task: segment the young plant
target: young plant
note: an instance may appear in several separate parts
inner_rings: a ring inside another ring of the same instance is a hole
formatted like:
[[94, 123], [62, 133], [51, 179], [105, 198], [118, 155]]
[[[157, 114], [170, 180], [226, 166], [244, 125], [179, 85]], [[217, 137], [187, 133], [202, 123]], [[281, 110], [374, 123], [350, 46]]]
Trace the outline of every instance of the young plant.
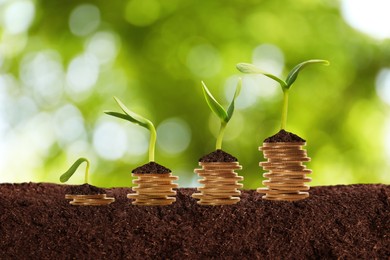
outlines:
[[121, 109], [122, 109], [123, 113], [121, 113], [110, 111], [105, 111], [106, 114], [122, 119], [126, 120], [132, 123], [137, 124], [149, 130], [150, 132], [149, 154], [149, 160], [150, 162], [154, 162], [155, 154], [156, 136], [157, 137], [156, 131], [154, 126], [152, 122], [149, 120], [129, 110], [118, 98], [114, 97], [115, 100]]
[[240, 63], [236, 66], [238, 70], [244, 73], [251, 74], [262, 74], [278, 82], [282, 88], [283, 94], [283, 105], [281, 123], [281, 129], [285, 129], [287, 121], [288, 103], [288, 92], [292, 85], [296, 80], [300, 71], [307, 66], [313, 64], [318, 64], [329, 65], [329, 62], [326, 60], [309, 60], [301, 63], [295, 66], [289, 73], [285, 81], [284, 80], [276, 76], [269, 73], [263, 71], [255, 66], [251, 64], [245, 63]]
[[235, 100], [239, 94], [241, 89], [242, 82], [241, 78], [240, 78], [236, 87], [236, 89], [234, 95], [230, 104], [227, 111], [218, 103], [209, 90], [203, 81], [202, 82], [202, 87], [204, 96], [209, 107], [219, 118], [221, 122], [220, 128], [216, 143], [216, 149], [221, 149], [224, 132], [227, 124], [230, 120], [233, 114], [235, 106], [234, 107]]
[[60, 176], [60, 181], [63, 183], [67, 182], [76, 171], [80, 165], [84, 162], [87, 164], [85, 172], [84, 183], [88, 184], [88, 178], [89, 174], [90, 162], [85, 158], [79, 158], [67, 171]]

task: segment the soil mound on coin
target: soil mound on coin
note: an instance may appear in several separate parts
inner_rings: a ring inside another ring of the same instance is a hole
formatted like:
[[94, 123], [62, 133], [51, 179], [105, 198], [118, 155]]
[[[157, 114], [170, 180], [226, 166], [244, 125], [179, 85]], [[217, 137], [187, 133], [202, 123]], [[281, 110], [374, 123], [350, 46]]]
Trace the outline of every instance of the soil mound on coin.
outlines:
[[105, 190], [92, 185], [86, 184], [82, 184], [84, 185], [71, 186], [67, 186], [66, 190], [66, 194], [79, 195], [87, 195], [104, 194], [106, 193]]
[[139, 167], [138, 167], [132, 171], [132, 173], [139, 174], [166, 174], [171, 173], [171, 170], [155, 162], [150, 162], [146, 164]]
[[204, 156], [199, 159], [199, 162], [237, 162], [238, 160], [237, 158], [226, 152], [220, 149], [217, 149], [217, 150]]
[[265, 143], [284, 142], [305, 142], [307, 141], [297, 135], [290, 132], [288, 132], [282, 129], [276, 134], [272, 136], [265, 139], [264, 141]]

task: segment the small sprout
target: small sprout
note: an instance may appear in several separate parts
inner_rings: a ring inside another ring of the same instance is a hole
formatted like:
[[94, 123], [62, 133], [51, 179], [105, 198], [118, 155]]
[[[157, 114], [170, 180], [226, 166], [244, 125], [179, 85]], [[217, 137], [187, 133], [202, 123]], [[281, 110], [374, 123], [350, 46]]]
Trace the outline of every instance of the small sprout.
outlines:
[[285, 129], [287, 121], [288, 101], [288, 92], [292, 85], [296, 80], [300, 71], [308, 65], [313, 64], [318, 64], [329, 65], [329, 62], [326, 60], [309, 60], [301, 63], [295, 66], [289, 73], [285, 81], [278, 77], [269, 73], [263, 71], [251, 64], [245, 63], [240, 63], [236, 66], [238, 70], [244, 73], [251, 74], [262, 74], [278, 82], [282, 88], [284, 96], [283, 100], [283, 104], [281, 124], [281, 129]]
[[114, 97], [115, 100], [124, 113], [120, 113], [111, 111], [107, 111], [103, 112], [105, 113], [112, 116], [126, 120], [139, 125], [149, 130], [150, 130], [149, 156], [149, 160], [150, 162], [154, 162], [155, 153], [156, 137], [156, 131], [154, 126], [152, 122], [149, 120], [129, 110], [118, 98]]
[[88, 177], [89, 173], [90, 163], [86, 158], [79, 158], [67, 171], [60, 176], [60, 181], [63, 183], [67, 182], [76, 171], [80, 165], [84, 162], [87, 164], [85, 172], [85, 177], [84, 182], [87, 183], [88, 183]]
[[220, 119], [221, 120], [221, 124], [216, 144], [216, 149], [221, 149], [224, 131], [228, 122], [229, 122], [233, 114], [235, 106], [234, 107], [235, 100], [238, 96], [240, 92], [241, 88], [242, 82], [241, 78], [240, 78], [236, 87], [236, 89], [234, 95], [230, 104], [227, 111], [218, 103], [209, 90], [206, 86], [204, 82], [202, 80], [202, 87], [204, 96], [209, 107]]

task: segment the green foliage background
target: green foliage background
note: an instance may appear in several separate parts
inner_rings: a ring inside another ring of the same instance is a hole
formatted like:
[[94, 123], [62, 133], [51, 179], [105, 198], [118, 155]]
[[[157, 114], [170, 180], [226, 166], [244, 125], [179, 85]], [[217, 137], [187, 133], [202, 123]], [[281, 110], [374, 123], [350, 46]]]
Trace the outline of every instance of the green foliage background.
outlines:
[[[273, 46], [282, 51], [284, 58], [283, 78], [295, 64], [313, 58], [330, 60], [331, 66], [313, 66], [303, 71], [291, 90], [287, 130], [296, 133], [307, 140], [307, 149], [312, 161], [307, 166], [313, 170], [313, 185], [324, 185], [362, 183], [390, 183], [384, 140], [386, 134], [384, 124], [389, 115], [389, 107], [380, 101], [375, 91], [375, 80], [380, 69], [390, 66], [390, 40], [377, 41], [354, 30], [341, 18], [338, 1], [303, 0], [289, 1], [276, 0], [253, 1], [140, 0], [120, 1], [34, 1], [36, 15], [28, 32], [11, 36], [1, 27], [1, 61], [0, 74], [12, 79], [11, 87], [3, 85], [2, 89], [10, 103], [27, 96], [37, 109], [31, 114], [10, 105], [13, 110], [2, 111], [10, 127], [2, 133], [4, 141], [13, 133], [18, 134], [32, 118], [43, 113], [49, 118], [62, 106], [70, 104], [78, 108], [81, 114], [86, 133], [66, 143], [55, 140], [47, 145], [44, 151], [33, 157], [34, 163], [23, 163], [16, 153], [13, 160], [24, 165], [0, 180], [11, 182], [30, 181], [59, 182], [59, 176], [79, 157], [90, 157], [92, 169], [90, 177], [91, 183], [98, 186], [131, 186], [131, 169], [147, 162], [147, 151], [140, 155], [124, 154], [120, 159], [111, 160], [98, 155], [93, 147], [96, 123], [102, 120], [117, 123], [126, 128], [132, 126], [104, 115], [103, 110], [118, 110], [111, 96], [117, 96], [131, 109], [153, 121], [156, 126], [168, 118], [179, 118], [187, 123], [191, 131], [191, 140], [186, 150], [176, 154], [170, 154], [157, 146], [156, 161], [171, 169], [179, 177], [181, 186], [195, 186], [197, 178], [193, 172], [201, 155], [213, 152], [219, 120], [211, 113], [202, 95], [201, 80], [205, 81], [210, 90], [222, 104], [228, 105], [233, 92], [226, 86], [242, 75], [234, 66], [239, 62], [252, 62], [255, 49], [259, 46]], [[91, 90], [79, 95], [68, 91], [65, 82], [61, 88], [64, 92], [55, 102], [37, 97], [23, 82], [23, 61], [29, 55], [47, 51], [54, 52], [65, 74], [75, 56], [83, 53], [92, 37], [98, 32], [106, 32], [114, 36], [117, 52], [113, 60], [100, 66], [97, 81]], [[236, 156], [244, 168], [239, 174], [244, 176], [245, 189], [261, 187], [262, 171], [257, 164], [264, 159], [258, 149], [264, 139], [279, 131], [282, 93], [278, 86], [270, 84], [275, 91], [273, 95], [258, 95], [253, 105], [236, 110], [225, 134], [223, 149]], [[72, 10], [85, 3], [98, 7], [101, 22], [89, 33], [79, 37], [71, 32], [69, 22]], [[88, 144], [82, 149], [69, 149], [79, 139]], [[27, 138], [17, 149], [26, 149], [32, 141]], [[79, 179], [72, 180], [74, 184], [82, 181], [83, 175], [80, 170]], [[28, 131], [39, 131], [37, 127], [29, 125]], [[7, 3], [0, 6], [0, 12], [4, 12]], [[245, 81], [244, 77], [243, 90], [247, 87]], [[42, 142], [47, 138], [42, 134]]]

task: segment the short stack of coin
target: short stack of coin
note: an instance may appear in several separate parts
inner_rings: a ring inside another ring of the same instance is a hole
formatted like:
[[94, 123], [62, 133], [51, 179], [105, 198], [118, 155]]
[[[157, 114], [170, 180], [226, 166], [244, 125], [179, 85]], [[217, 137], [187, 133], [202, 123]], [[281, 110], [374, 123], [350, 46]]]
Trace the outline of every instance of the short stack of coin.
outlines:
[[78, 195], [66, 194], [64, 199], [71, 199], [70, 204], [72, 205], [91, 206], [97, 206], [106, 205], [110, 204], [115, 201], [115, 199], [110, 197], [106, 197], [106, 194], [83, 195]]
[[134, 205], [146, 205], [148, 206], [169, 205], [176, 201], [175, 196], [177, 192], [172, 189], [179, 186], [171, 181], [178, 180], [178, 177], [174, 176], [170, 173], [166, 174], [134, 174], [133, 172], [132, 176], [138, 178], [132, 182], [139, 185], [131, 189], [136, 192], [126, 195], [130, 199], [135, 199], [132, 203]]
[[308, 162], [310, 159], [303, 147], [307, 143], [303, 142], [278, 142], [268, 143], [264, 142], [262, 147], [258, 148], [263, 152], [264, 156], [268, 161], [259, 163], [267, 172], [262, 176], [269, 179], [262, 182], [268, 188], [258, 188], [257, 192], [265, 194], [262, 199], [273, 200], [294, 201], [304, 199], [310, 196], [307, 191], [311, 188], [306, 183], [311, 181], [311, 178], [306, 177], [306, 174], [310, 174], [312, 171], [306, 168], [303, 162]]
[[194, 198], [199, 199], [198, 204], [203, 205], [227, 205], [234, 204], [240, 201], [240, 197], [241, 193], [238, 189], [244, 186], [237, 181], [242, 181], [243, 177], [240, 176], [234, 171], [242, 169], [238, 162], [200, 162], [201, 169], [195, 169], [195, 173], [204, 178], [198, 181], [205, 186], [196, 188], [201, 193], [195, 193], [191, 196]]

